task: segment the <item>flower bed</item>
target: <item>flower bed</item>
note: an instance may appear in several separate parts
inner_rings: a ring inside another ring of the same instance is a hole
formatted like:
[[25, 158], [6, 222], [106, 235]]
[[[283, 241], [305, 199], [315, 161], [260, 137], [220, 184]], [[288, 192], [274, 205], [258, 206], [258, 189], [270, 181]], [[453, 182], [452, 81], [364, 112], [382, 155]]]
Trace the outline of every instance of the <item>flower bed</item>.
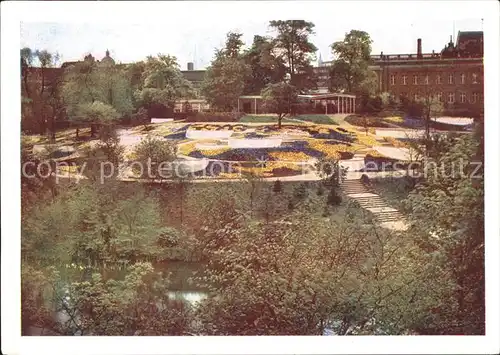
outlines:
[[383, 137], [384, 141], [385, 141], [395, 147], [400, 148], [407, 148], [410, 146], [406, 143], [404, 143], [404, 142], [392, 137]]

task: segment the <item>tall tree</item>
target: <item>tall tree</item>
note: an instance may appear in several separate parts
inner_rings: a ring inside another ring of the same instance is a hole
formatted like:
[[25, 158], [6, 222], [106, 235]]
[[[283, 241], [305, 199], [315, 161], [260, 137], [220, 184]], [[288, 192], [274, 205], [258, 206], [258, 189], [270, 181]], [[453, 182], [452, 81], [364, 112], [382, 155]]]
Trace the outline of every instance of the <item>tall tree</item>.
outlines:
[[262, 36], [256, 35], [252, 45], [244, 54], [245, 63], [249, 65], [251, 70], [251, 74], [247, 78], [244, 91], [245, 94], [258, 94], [269, 84], [277, 83], [284, 80], [286, 69], [282, 59], [274, 54], [273, 42], [269, 39]]
[[[142, 74], [142, 84], [138, 90], [134, 93], [136, 99], [139, 104], [145, 107], [149, 107], [154, 104], [161, 104], [173, 110], [175, 102], [183, 98], [190, 98], [193, 94], [192, 87], [190, 82], [184, 78], [179, 68], [176, 57], [160, 54], [157, 57], [149, 56], [144, 65], [144, 70]], [[139, 70], [142, 68], [135, 68]]]
[[344, 40], [335, 42], [331, 46], [335, 59], [332, 66], [330, 74], [330, 89], [333, 91], [343, 90], [350, 93], [360, 94], [367, 92], [372, 95], [374, 78], [376, 78], [376, 74], [368, 68], [371, 62], [370, 56], [372, 40], [367, 32], [356, 30], [352, 30], [345, 34]]
[[55, 70], [50, 70], [58, 64], [59, 57], [57, 53], [51, 53], [46, 50], [33, 50], [27, 47], [20, 50], [21, 62], [22, 129], [28, 130], [43, 134], [48, 128], [54, 136], [54, 121], [62, 115], [63, 108], [59, 92], [61, 81]]
[[314, 23], [301, 20], [274, 20], [270, 22], [270, 28], [276, 32], [276, 36], [273, 41], [274, 47], [274, 53], [285, 63], [290, 79], [290, 83], [296, 87], [302, 92], [315, 87], [316, 85], [315, 78], [311, 61], [315, 59], [315, 53], [317, 49], [313, 43], [309, 41], [309, 36], [314, 34]]
[[202, 85], [201, 90], [210, 105], [216, 109], [222, 111], [233, 111], [237, 106], [238, 97], [242, 95], [244, 88], [246, 79], [250, 73], [250, 68], [243, 60], [241, 52], [241, 47], [243, 43], [240, 39], [241, 33], [235, 33], [229, 32], [227, 36], [225, 47], [216, 51], [215, 57], [207, 71]]
[[93, 135], [98, 126], [111, 123], [111, 121], [129, 114], [133, 110], [130, 84], [123, 70], [113, 65], [99, 65], [91, 55], [87, 55], [83, 61], [75, 63], [66, 69], [64, 76], [64, 85], [62, 89], [62, 93], [69, 118], [78, 124], [90, 124]]

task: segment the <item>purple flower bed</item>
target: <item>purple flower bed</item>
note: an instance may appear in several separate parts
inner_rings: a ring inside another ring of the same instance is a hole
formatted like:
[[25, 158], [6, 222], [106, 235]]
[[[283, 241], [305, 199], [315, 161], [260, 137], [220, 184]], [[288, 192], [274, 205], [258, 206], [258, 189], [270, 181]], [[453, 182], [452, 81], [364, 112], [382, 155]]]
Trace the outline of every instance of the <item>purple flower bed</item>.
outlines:
[[[256, 161], [261, 160], [274, 161], [278, 161], [280, 160], [270, 155], [271, 152], [302, 152], [308, 155], [312, 158], [322, 158], [326, 154], [310, 147], [307, 141], [295, 141], [293, 142], [284, 142], [279, 148], [265, 148], [233, 149], [210, 157], [210, 159], [233, 161]], [[188, 155], [195, 158], [207, 158], [199, 151], [194, 151]], [[341, 159], [348, 159], [352, 158], [353, 154], [345, 151], [345, 155], [341, 153]], [[336, 141], [327, 141], [326, 144], [342, 144], [342, 142]]]

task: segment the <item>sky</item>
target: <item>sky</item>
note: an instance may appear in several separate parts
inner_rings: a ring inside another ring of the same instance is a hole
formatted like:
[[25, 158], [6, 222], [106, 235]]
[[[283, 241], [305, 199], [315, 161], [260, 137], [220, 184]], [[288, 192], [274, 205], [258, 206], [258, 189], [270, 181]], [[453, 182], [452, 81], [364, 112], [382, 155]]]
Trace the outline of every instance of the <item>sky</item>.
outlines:
[[127, 63], [142, 60], [147, 56], [162, 53], [176, 56], [182, 69], [186, 68], [187, 62], [195, 62], [195, 69], [201, 69], [209, 65], [215, 50], [223, 45], [227, 31], [237, 31], [243, 33], [243, 40], [248, 47], [251, 43], [254, 35], [272, 35], [268, 25], [270, 19], [303, 19], [315, 23], [315, 33], [311, 38], [323, 60], [332, 59], [330, 46], [333, 42], [342, 40], [346, 32], [352, 29], [363, 30], [369, 33], [373, 41], [372, 54], [416, 53], [417, 38], [422, 38], [422, 52], [440, 51], [452, 36], [456, 38], [458, 31], [482, 30], [483, 14], [480, 10], [481, 6], [473, 6], [466, 2], [445, 1], [441, 6], [435, 2], [375, 2], [353, 1], [349, 3], [330, 1], [304, 3], [296, 2], [257, 2], [253, 3], [225, 2], [163, 2], [158, 9], [154, 4], [151, 9], [145, 4], [132, 4], [132, 11], [137, 11], [137, 16], [124, 15], [120, 11], [121, 7], [115, 6], [113, 16], [92, 16], [93, 7], [84, 5], [76, 10], [82, 14], [82, 18], [64, 15], [45, 22], [29, 20], [21, 22], [21, 48], [46, 49], [60, 54], [60, 62], [79, 60], [89, 53], [100, 60], [108, 49], [116, 62]]

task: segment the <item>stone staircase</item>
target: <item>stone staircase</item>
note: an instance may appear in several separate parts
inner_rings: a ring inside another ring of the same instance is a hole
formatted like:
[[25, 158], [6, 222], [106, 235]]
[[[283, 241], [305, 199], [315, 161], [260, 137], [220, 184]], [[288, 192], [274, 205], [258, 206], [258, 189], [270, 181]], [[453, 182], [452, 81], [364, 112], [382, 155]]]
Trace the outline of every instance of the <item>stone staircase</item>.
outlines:
[[346, 195], [359, 203], [360, 206], [373, 213], [375, 219], [381, 226], [392, 229], [402, 230], [406, 229], [405, 217], [397, 210], [387, 205], [385, 201], [378, 195], [374, 193], [368, 188], [358, 179], [349, 179], [342, 182], [341, 188]]

